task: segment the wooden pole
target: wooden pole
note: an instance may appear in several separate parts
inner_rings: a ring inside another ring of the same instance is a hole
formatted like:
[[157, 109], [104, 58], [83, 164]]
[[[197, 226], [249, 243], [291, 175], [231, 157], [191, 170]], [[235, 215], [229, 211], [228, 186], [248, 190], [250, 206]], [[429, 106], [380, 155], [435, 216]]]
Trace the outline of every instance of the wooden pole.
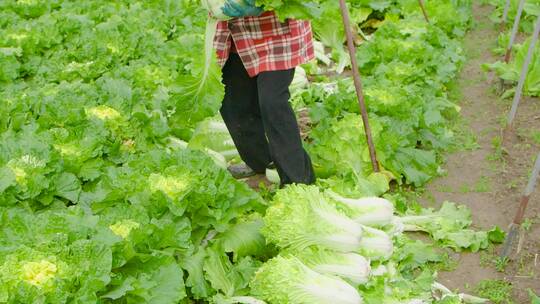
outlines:
[[353, 78], [357, 96], [364, 127], [365, 133], [370, 155], [373, 171], [378, 173], [380, 170], [376, 154], [376, 150], [374, 144], [371, 131], [367, 110], [363, 93], [363, 89], [356, 57], [356, 51], [353, 34], [351, 29], [349, 13], [345, 0], [340, 0], [340, 7], [345, 30], [347, 39], [347, 44], [351, 61]]

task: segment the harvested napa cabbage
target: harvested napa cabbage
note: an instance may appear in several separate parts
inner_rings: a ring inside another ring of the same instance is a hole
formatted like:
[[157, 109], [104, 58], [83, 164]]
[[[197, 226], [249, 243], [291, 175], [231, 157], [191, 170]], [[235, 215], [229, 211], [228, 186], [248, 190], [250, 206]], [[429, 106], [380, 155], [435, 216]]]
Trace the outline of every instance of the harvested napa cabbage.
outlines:
[[[211, 149], [204, 147], [199, 148], [211, 158], [218, 167], [225, 169], [228, 167], [228, 163], [226, 159], [222, 154], [215, 151]], [[166, 147], [168, 151], [175, 151], [187, 149], [189, 145], [188, 143], [184, 141], [173, 136], [169, 136], [167, 139], [167, 143]]]
[[266, 169], [266, 170], [265, 174], [267, 179], [271, 182], [275, 184], [280, 184], [280, 178], [278, 173], [276, 169]]
[[333, 275], [340, 277], [355, 285], [360, 285], [368, 282], [371, 270], [369, 261], [364, 257], [355, 253], [343, 253], [317, 248], [311, 247], [296, 253], [292, 254], [301, 260], [305, 265], [322, 274]]
[[167, 150], [172, 151], [176, 151], [185, 149], [188, 147], [188, 143], [187, 142], [173, 136], [170, 136], [166, 138], [167, 145], [166, 143], [166, 146]]
[[347, 215], [357, 222], [364, 225], [381, 227], [392, 223], [394, 212], [394, 204], [384, 198], [374, 197], [368, 197], [357, 199], [345, 198], [330, 190], [324, 192], [337, 203], [338, 208], [343, 210]]
[[363, 226], [363, 233], [359, 253], [364, 256], [370, 259], [375, 260], [387, 260], [392, 256], [393, 252], [393, 243], [391, 238], [386, 232], [366, 226]]
[[306, 71], [301, 67], [300, 66], [295, 69], [295, 72], [293, 80], [290, 86], [289, 87], [290, 92], [293, 94], [305, 88], [309, 85], [309, 80], [308, 80]]
[[221, 154], [227, 161], [240, 157], [234, 143], [226, 126], [220, 117], [212, 117], [200, 122], [195, 129], [188, 145], [190, 148], [203, 150], [206, 148]]
[[420, 215], [410, 215], [396, 218], [395, 221], [400, 222], [404, 231], [420, 231], [428, 233], [433, 239], [443, 246], [458, 250], [468, 249], [474, 252], [487, 248], [490, 242], [490, 234], [502, 234], [500, 228], [495, 227], [490, 231], [476, 231], [470, 228], [472, 221], [470, 209], [465, 206], [449, 202], [444, 202], [439, 210], [435, 211], [431, 209], [423, 209]]
[[292, 185], [279, 191], [274, 198], [273, 205], [269, 207], [264, 218], [265, 226], [261, 229], [267, 240], [282, 248], [289, 247], [294, 250], [301, 250], [310, 246], [315, 245], [342, 252], [358, 252], [361, 246], [362, 230], [361, 225], [355, 222], [340, 212], [331, 204], [326, 201], [317, 187], [302, 185]]
[[363, 302], [360, 295], [356, 289], [338, 277], [322, 275], [306, 266], [299, 259], [292, 257], [287, 258], [279, 256], [270, 260], [266, 263], [256, 272], [250, 285], [254, 295], [265, 300], [272, 304], [281, 304], [285, 303], [292, 304], [359, 304]]
[[226, 169], [228, 166], [228, 164], [224, 156], [221, 154], [217, 152], [207, 148], [205, 148], [204, 151], [214, 162], [217, 166], [223, 169]]

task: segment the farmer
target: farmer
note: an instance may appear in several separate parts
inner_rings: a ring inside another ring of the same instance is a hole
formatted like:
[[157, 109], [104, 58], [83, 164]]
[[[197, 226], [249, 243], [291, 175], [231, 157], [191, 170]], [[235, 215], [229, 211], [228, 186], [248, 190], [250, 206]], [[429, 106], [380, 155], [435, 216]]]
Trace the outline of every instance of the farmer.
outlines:
[[214, 44], [223, 73], [223, 82], [225, 86], [225, 95], [220, 112], [242, 159], [246, 164], [230, 166], [229, 170], [234, 177], [242, 178], [264, 173], [267, 168], [275, 167], [280, 177], [282, 185], [294, 183], [311, 184], [316, 180], [310, 158], [303, 147], [299, 129], [294, 112], [289, 102], [290, 95], [289, 88], [294, 76], [296, 66], [310, 61], [314, 56], [311, 26], [308, 21], [292, 20], [280, 21], [273, 12], [264, 12], [254, 5], [255, 0], [243, 0], [244, 6], [235, 5], [236, 0], [228, 0], [223, 12], [234, 19], [218, 22]]

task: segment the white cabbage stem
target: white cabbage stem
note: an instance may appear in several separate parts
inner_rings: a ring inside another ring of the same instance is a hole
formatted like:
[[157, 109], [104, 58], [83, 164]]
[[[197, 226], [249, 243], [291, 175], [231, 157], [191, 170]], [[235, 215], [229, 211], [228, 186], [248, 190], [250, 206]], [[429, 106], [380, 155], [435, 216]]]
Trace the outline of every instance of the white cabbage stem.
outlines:
[[361, 254], [373, 260], [387, 260], [392, 256], [393, 252], [393, 243], [391, 238], [386, 232], [366, 226], [362, 226], [363, 230], [364, 230], [360, 244], [360, 254]]
[[168, 142], [168, 146], [174, 150], [182, 150], [187, 148], [188, 147], [188, 143], [184, 141], [173, 136], [170, 136], [167, 138]]
[[389, 201], [383, 198], [375, 197], [368, 197], [357, 199], [345, 198], [330, 190], [326, 191], [326, 193], [329, 197], [351, 209], [350, 215], [354, 221], [363, 225], [374, 226], [384, 226], [392, 223], [394, 216], [394, 205]]

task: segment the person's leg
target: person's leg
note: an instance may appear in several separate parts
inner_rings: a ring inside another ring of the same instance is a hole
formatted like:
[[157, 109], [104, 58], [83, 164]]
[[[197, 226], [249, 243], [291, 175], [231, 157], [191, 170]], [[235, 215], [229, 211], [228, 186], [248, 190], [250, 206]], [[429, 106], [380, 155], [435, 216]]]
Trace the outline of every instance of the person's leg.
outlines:
[[245, 69], [241, 60], [237, 54], [232, 54], [223, 68], [223, 82], [225, 86], [225, 95], [220, 112], [238, 151], [243, 161], [252, 169], [258, 173], [264, 173], [266, 168], [271, 161], [268, 143], [265, 135], [258, 102], [257, 82], [256, 78], [250, 78]]
[[289, 70], [265, 72], [259, 74], [257, 80], [259, 99], [259, 103], [265, 131], [268, 139], [270, 149], [270, 153], [280, 176], [282, 184], [301, 183], [306, 184], [310, 184], [315, 181], [315, 177], [311, 161], [303, 147], [299, 129], [295, 114], [289, 102], [290, 95], [289, 88], [294, 76], [294, 69]]

